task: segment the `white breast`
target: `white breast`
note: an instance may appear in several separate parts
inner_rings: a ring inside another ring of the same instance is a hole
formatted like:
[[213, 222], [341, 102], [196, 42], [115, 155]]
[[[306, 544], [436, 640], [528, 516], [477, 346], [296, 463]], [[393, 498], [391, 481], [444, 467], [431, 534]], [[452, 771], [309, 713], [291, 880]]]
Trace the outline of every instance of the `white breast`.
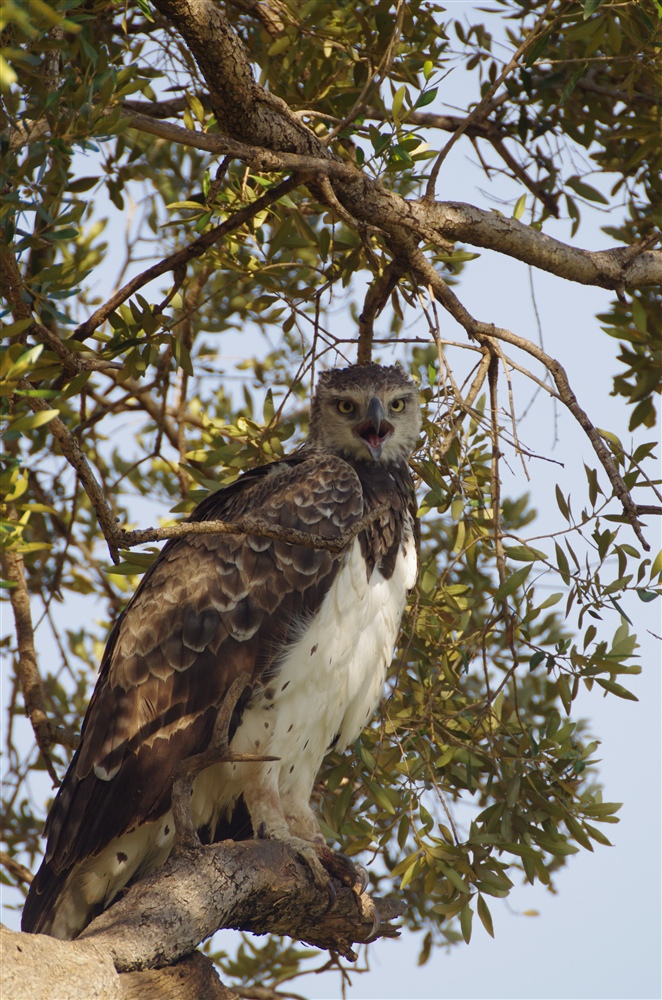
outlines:
[[[278, 756], [278, 785], [281, 795], [294, 793], [298, 799], [309, 799], [317, 770], [332, 744], [340, 751], [356, 739], [375, 711], [383, 690], [386, 672], [393, 655], [408, 591], [414, 586], [417, 574], [417, 553], [410, 525], [390, 579], [385, 579], [377, 568], [368, 579], [359, 539], [355, 540], [317, 615], [286, 655], [273, 682], [267, 684], [263, 694], [248, 705], [232, 743], [232, 750]], [[247, 765], [221, 765], [222, 771], [198, 777], [193, 810], [205, 821], [210, 797], [216, 801], [211, 814], [218, 815], [241, 794], [241, 772]]]

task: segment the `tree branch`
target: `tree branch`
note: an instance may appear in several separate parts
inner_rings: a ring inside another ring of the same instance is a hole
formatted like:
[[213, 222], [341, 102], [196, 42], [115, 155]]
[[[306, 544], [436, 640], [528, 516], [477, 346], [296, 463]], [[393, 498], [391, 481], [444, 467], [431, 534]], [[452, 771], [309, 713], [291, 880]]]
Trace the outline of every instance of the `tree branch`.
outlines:
[[420, 251], [416, 249], [411, 255], [415, 269], [448, 311], [464, 328], [470, 336], [477, 339], [492, 338], [503, 340], [529, 353], [544, 365], [553, 377], [560, 398], [586, 433], [612, 485], [614, 493], [621, 503], [625, 514], [644, 549], [649, 552], [650, 546], [643, 536], [636, 506], [620, 474], [613, 458], [588, 416], [579, 404], [571, 388], [564, 368], [558, 361], [547, 354], [539, 346], [504, 329], [474, 319]]
[[224, 222], [205, 233], [182, 249], [170, 255], [139, 274], [129, 281], [77, 328], [73, 335], [78, 342], [87, 339], [107, 318], [115, 309], [139, 289], [164, 273], [181, 269], [191, 260], [200, 256], [225, 236], [253, 218], [258, 213], [288, 193], [300, 184], [300, 177], [293, 176], [277, 185], [249, 205], [245, 206]]
[[662, 252], [636, 247], [632, 258], [630, 246], [600, 251], [587, 251], [564, 243], [514, 219], [464, 203], [404, 199], [361, 172], [351, 164], [314, 155], [275, 151], [214, 135], [191, 131], [145, 115], [130, 114], [128, 118], [130, 126], [165, 139], [241, 160], [260, 172], [293, 172], [310, 177], [325, 176], [333, 179], [336, 197], [355, 219], [391, 234], [400, 226], [404, 226], [419, 239], [433, 242], [456, 241], [497, 251], [568, 280], [615, 290], [630, 287], [662, 283]]
[[37, 745], [41, 753], [50, 777], [54, 784], [58, 785], [59, 781], [50, 757], [52, 742], [51, 726], [48, 718], [42, 681], [39, 669], [35, 647], [29, 595], [26, 582], [23, 556], [18, 550], [8, 548], [3, 554], [7, 578], [14, 586], [9, 590], [9, 594], [14, 618], [18, 652], [18, 668], [26, 715], [29, 719], [33, 729]]
[[[257, 933], [285, 934], [320, 948], [335, 951], [350, 959], [355, 958], [352, 945], [366, 940], [372, 929], [372, 920], [362, 918], [354, 892], [338, 884], [336, 902], [328, 912], [328, 897], [313, 881], [308, 867], [291, 847], [278, 840], [252, 840], [197, 847], [170, 858], [166, 864], [131, 888], [129, 892], [98, 917], [73, 944], [90, 942], [109, 951], [119, 972], [166, 966], [185, 955], [219, 929], [232, 928]], [[398, 901], [373, 899], [382, 920], [378, 936], [395, 937], [399, 931], [389, 922], [404, 911]]]
[[[77, 472], [84, 489], [97, 516], [98, 521], [108, 545], [113, 563], [118, 561], [116, 548], [113, 542], [118, 533], [116, 520], [109, 507], [101, 487], [94, 474], [78, 441], [59, 417], [54, 417], [48, 424], [49, 430], [56, 439], [64, 456]], [[48, 403], [40, 397], [26, 396], [25, 401], [35, 413], [51, 409]], [[17, 383], [18, 387], [25, 390], [32, 390], [33, 386], [27, 379], [19, 379]]]
[[193, 521], [162, 528], [153, 528], [124, 531], [117, 530], [112, 538], [113, 544], [120, 548], [128, 548], [154, 541], [180, 537], [192, 534], [251, 534], [276, 539], [290, 544], [337, 553], [342, 552], [352, 540], [383, 514], [390, 505], [386, 502], [379, 505], [352, 525], [348, 531], [335, 538], [326, 538], [303, 531], [274, 524], [257, 517], [244, 517], [232, 522], [216, 521]]
[[406, 272], [407, 268], [401, 261], [393, 260], [384, 270], [369, 286], [359, 320], [359, 333], [358, 338], [357, 361], [360, 365], [370, 361], [372, 356], [372, 345], [374, 337], [374, 321], [379, 316], [396, 286], [401, 275]]

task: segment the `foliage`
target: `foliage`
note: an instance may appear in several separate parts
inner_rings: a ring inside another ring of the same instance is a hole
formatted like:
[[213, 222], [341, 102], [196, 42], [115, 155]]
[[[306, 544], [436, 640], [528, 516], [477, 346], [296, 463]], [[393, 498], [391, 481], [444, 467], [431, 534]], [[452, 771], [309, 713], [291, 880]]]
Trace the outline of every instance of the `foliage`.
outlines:
[[[234, 157], [221, 158], [130, 126], [131, 115], [160, 101], [189, 130], [211, 136], [221, 133], [199, 68], [157, 3], [5, 1], [2, 17], [2, 289], [6, 307], [0, 390], [7, 425], [2, 479], [4, 547], [24, 562], [38, 640], [49, 628], [55, 641], [41, 665], [44, 702], [55, 739], [50, 755], [59, 774], [89, 697], [105, 635], [155, 554], [124, 551], [113, 566], [102, 543], [94, 502], [66, 446], [72, 437], [101, 485], [112, 516], [124, 527], [149, 518], [148, 510], [184, 514], [210, 490], [296, 446], [306, 428], [308, 391], [316, 366], [352, 360], [356, 334], [341, 307], [357, 321], [362, 312], [357, 271], [377, 281], [396, 258], [382, 233], [366, 234], [311, 182], [269, 201], [282, 177]], [[526, 498], [498, 496], [499, 452], [513, 441], [490, 371], [508, 364], [486, 343], [465, 343], [469, 362], [453, 372], [421, 284], [405, 267], [390, 295], [388, 340], [418, 380], [425, 409], [424, 438], [414, 460], [423, 518], [422, 571], [407, 615], [381, 718], [366, 730], [351, 754], [327, 757], [316, 794], [325, 833], [347, 853], [379, 854], [371, 879], [385, 890], [397, 885], [408, 903], [406, 922], [425, 933], [423, 949], [471, 936], [472, 912], [493, 933], [488, 899], [506, 897], [516, 877], [548, 885], [569, 854], [609, 841], [596, 823], [615, 822], [616, 805], [604, 802], [591, 767], [596, 747], [570, 711], [581, 686], [629, 699], [637, 644], [624, 615], [611, 635], [603, 618], [630, 591], [652, 601], [662, 568], [637, 545], [603, 475], [590, 467], [582, 500], [556, 495], [567, 529], [534, 545], [526, 533], [535, 516]], [[535, 0], [499, 0], [496, 13], [454, 18], [439, 4], [421, 0], [339, 3], [299, 2], [225, 5], [268, 91], [302, 113], [319, 138], [330, 134], [333, 152], [402, 197], [420, 198], [439, 148], [502, 73], [502, 32], [515, 51], [546, 7]], [[654, 70], [662, 32], [656, 3], [553, 3], [541, 31], [461, 141], [478, 146], [490, 180], [489, 156], [514, 180], [513, 214], [540, 230], [550, 216], [566, 211], [580, 234], [583, 204], [610, 205], [607, 233], [627, 245], [650, 238], [660, 221], [659, 90]], [[631, 428], [653, 425], [660, 382], [659, 301], [650, 285], [623, 289], [599, 322], [621, 345], [614, 391], [632, 403]], [[27, 779], [46, 766], [35, 745], [25, 745], [21, 660], [13, 637], [4, 638], [18, 665], [9, 691], [4, 815], [9, 853], [35, 864], [47, 792], [33, 793]], [[107, 292], [265, 196], [266, 204], [182, 269], [122, 299], [90, 330], [82, 326], [109, 298]], [[218, 960], [232, 978], [278, 984], [297, 972], [303, 952], [271, 942]], [[632, 452], [609, 431], [602, 432], [616, 470], [640, 502], [651, 490], [653, 445], [643, 441]], [[462, 119], [437, 113], [447, 72], [471, 71]], [[428, 258], [458, 286], [474, 254], [429, 241]], [[225, 357], [225, 337], [256, 332], [240, 365]], [[454, 815], [454, 804], [470, 799], [481, 807], [465, 831]], [[431, 327], [412, 348], [407, 330], [422, 310]], [[22, 586], [15, 576], [4, 583], [10, 597]]]

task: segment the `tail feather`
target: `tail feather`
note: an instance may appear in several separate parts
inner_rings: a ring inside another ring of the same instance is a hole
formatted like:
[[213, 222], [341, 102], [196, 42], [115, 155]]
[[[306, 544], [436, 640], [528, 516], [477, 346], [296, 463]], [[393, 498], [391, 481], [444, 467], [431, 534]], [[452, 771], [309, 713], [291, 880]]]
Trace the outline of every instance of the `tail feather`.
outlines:
[[74, 931], [70, 934], [56, 933], [55, 925], [61, 897], [64, 892], [71, 869], [57, 874], [48, 862], [44, 861], [41, 866], [30, 887], [22, 914], [21, 929], [29, 933], [41, 933], [68, 939], [75, 937], [80, 930]]

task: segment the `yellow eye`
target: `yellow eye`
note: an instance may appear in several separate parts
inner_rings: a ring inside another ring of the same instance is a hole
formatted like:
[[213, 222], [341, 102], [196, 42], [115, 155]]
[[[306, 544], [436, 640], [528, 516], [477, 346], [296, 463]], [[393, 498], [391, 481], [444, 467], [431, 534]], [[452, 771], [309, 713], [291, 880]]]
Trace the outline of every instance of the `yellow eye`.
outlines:
[[339, 400], [337, 403], [337, 408], [340, 413], [347, 415], [353, 413], [355, 409], [354, 405], [351, 401], [347, 400]]
[[403, 399], [395, 399], [390, 404], [390, 408], [392, 412], [397, 413], [402, 412], [405, 408], [405, 403]]

